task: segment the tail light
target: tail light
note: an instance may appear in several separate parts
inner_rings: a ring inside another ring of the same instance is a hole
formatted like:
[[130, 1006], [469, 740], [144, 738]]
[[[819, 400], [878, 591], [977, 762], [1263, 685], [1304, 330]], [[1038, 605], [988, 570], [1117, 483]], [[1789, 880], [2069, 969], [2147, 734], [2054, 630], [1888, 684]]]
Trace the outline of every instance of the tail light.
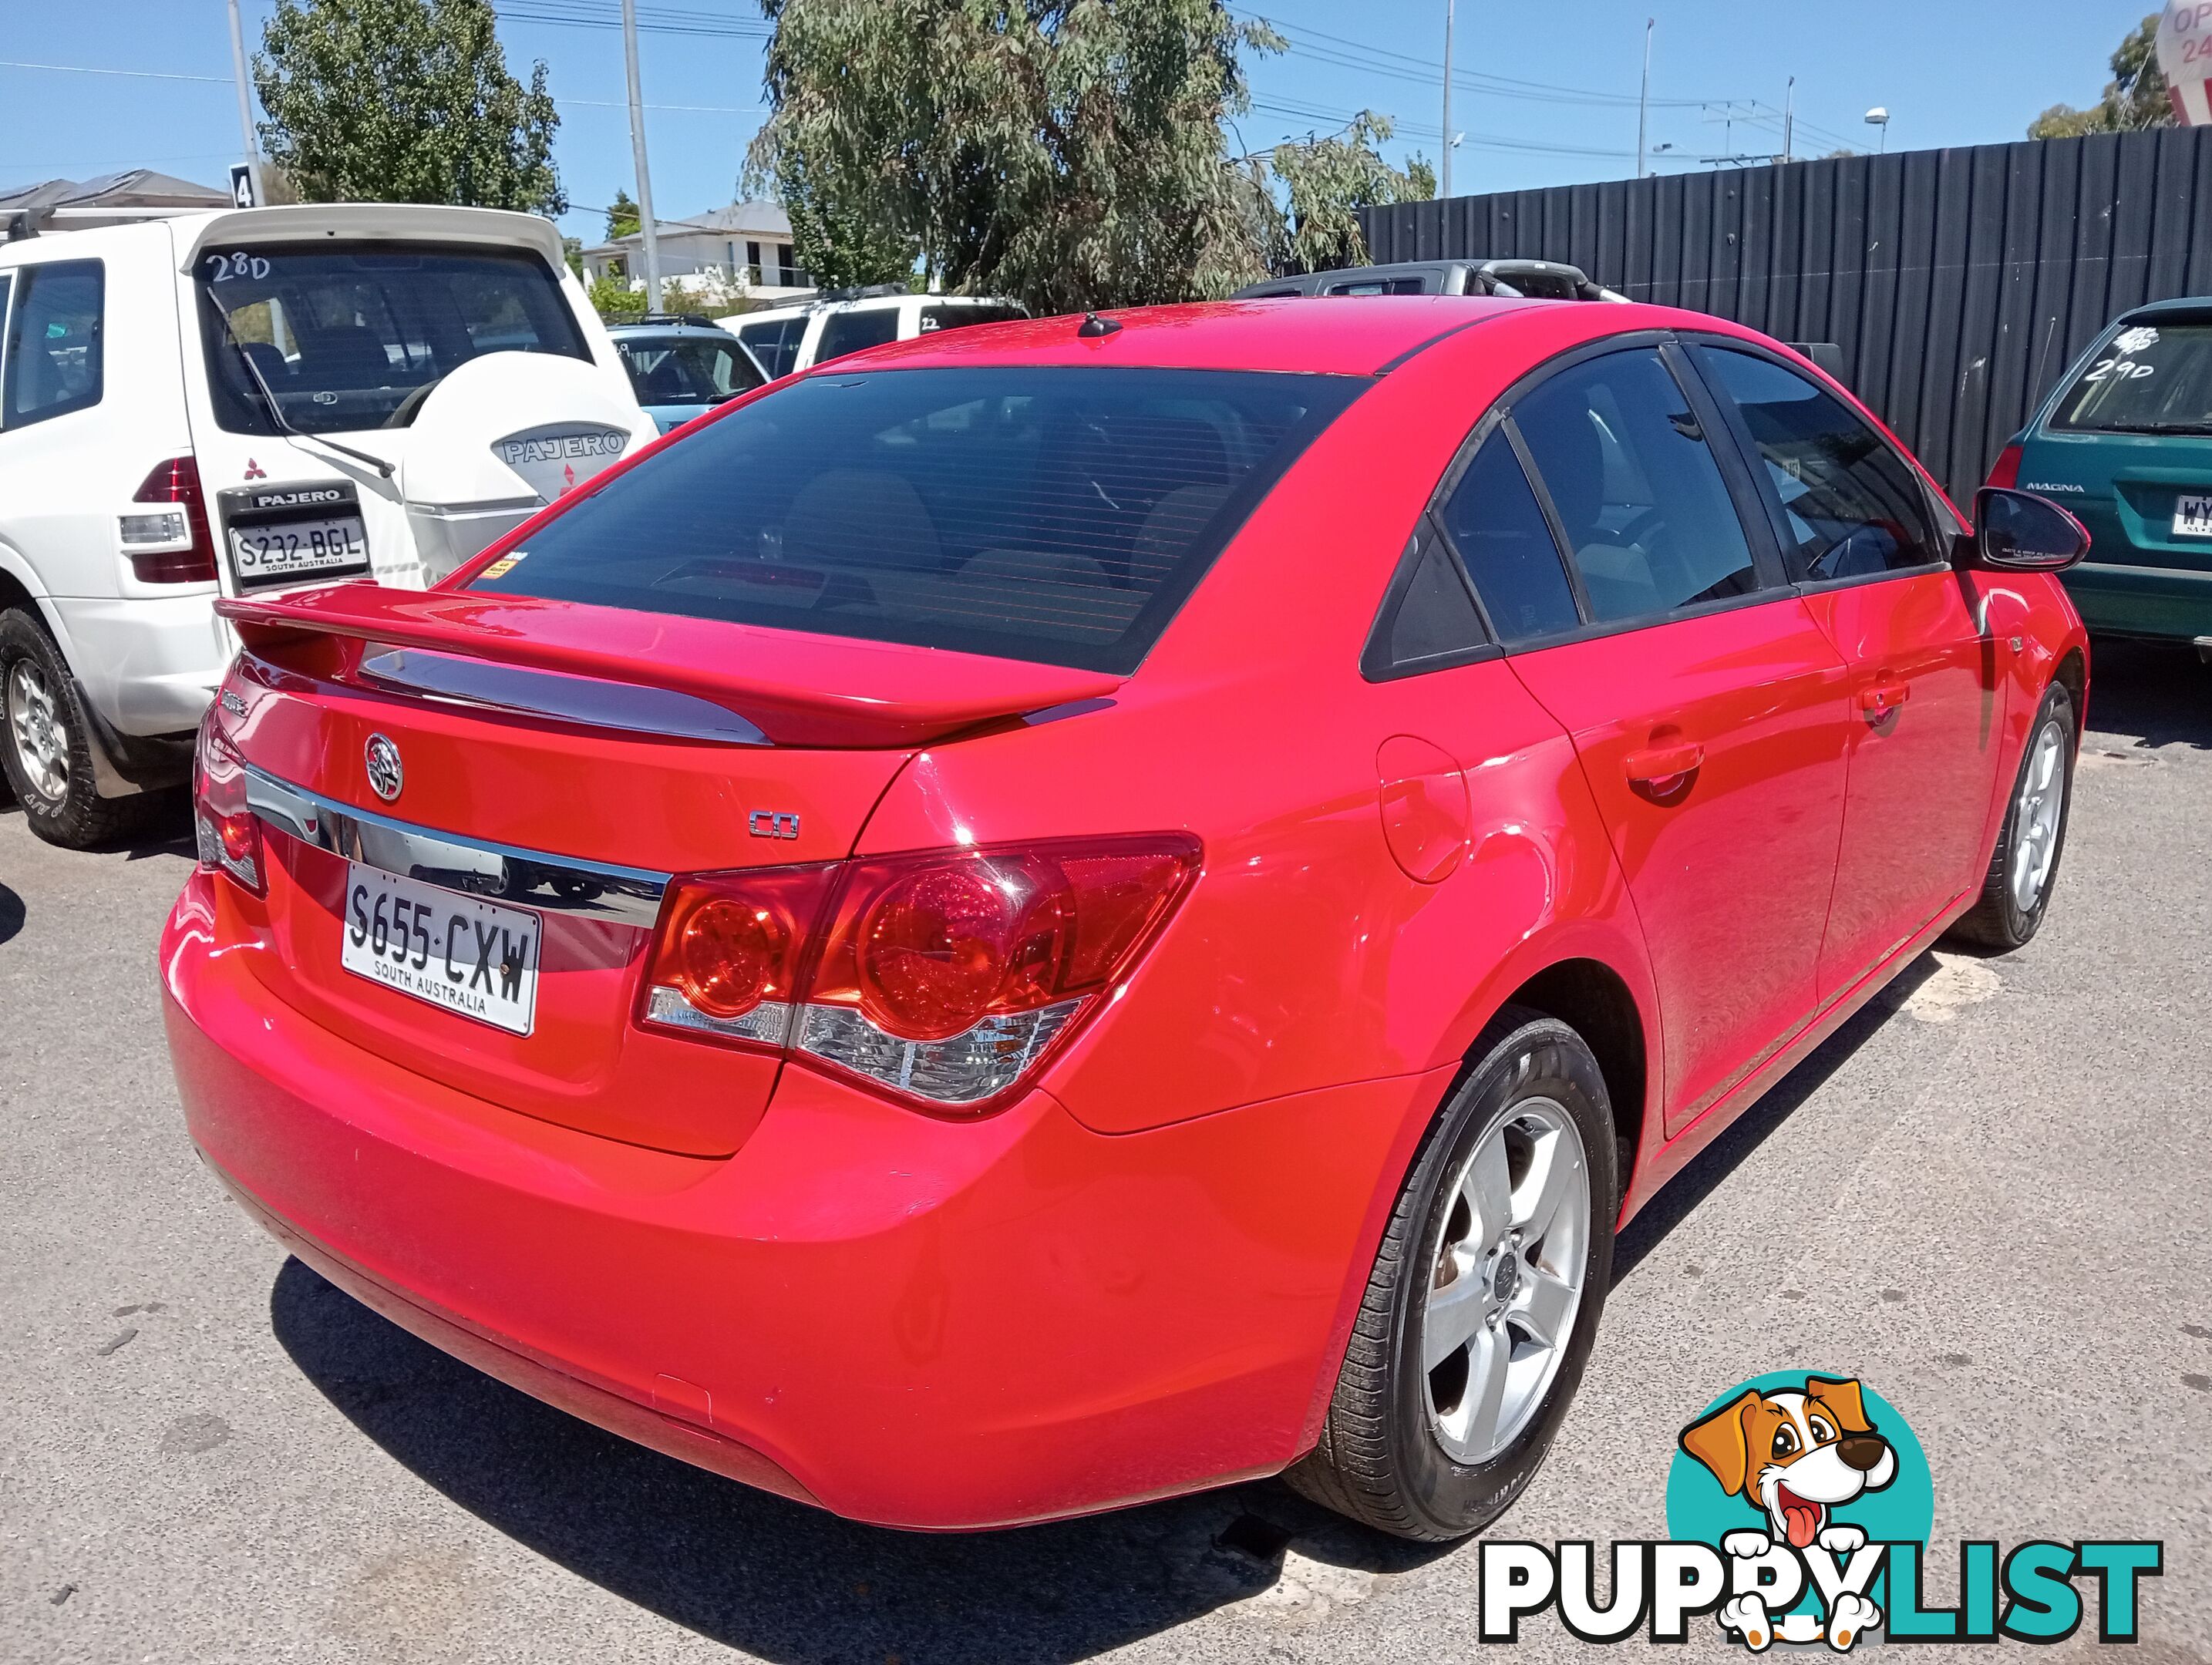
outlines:
[[193, 782], [195, 836], [199, 865], [204, 870], [223, 872], [257, 896], [264, 893], [263, 853], [260, 823], [246, 802], [245, 767], [242, 756], [219, 726], [216, 709], [211, 707], [201, 727], [195, 758]]
[[2019, 441], [2007, 444], [2001, 452], [1985, 483], [1988, 488], [2009, 489], [2016, 487], [2023, 462], [2024, 447]]
[[[214, 546], [195, 458], [188, 453], [157, 465], [132, 498], [134, 502], [176, 506], [159, 513], [121, 516], [120, 536], [138, 580], [149, 583], [214, 582], [217, 576]], [[137, 544], [159, 544], [172, 547], [137, 548]]]
[[941, 1112], [977, 1115], [998, 1106], [1131, 970], [1188, 890], [1200, 863], [1196, 841], [1172, 836], [949, 851], [689, 878], [672, 886], [645, 982], [641, 1021], [739, 1044], [804, 1056], [902, 1099]]

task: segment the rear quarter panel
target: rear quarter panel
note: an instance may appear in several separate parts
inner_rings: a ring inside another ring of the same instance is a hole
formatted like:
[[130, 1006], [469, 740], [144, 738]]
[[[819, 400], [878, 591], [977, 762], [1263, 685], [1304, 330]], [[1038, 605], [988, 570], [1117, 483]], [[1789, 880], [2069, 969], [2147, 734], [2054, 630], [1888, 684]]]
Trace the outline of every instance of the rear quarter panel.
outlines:
[[[926, 750], [890, 788], [860, 840], [862, 853], [1073, 835], [1189, 829], [1206, 843], [1203, 878], [1121, 995], [1048, 1069], [1044, 1082], [1087, 1126], [1126, 1133], [1334, 1084], [1417, 1073], [1459, 1059], [1512, 987], [1553, 960], [1587, 956], [1614, 967], [1652, 1012], [1643, 947], [1568, 738], [1498, 659], [1378, 684], [1360, 678], [1359, 653], [1392, 572], [1436, 483], [1475, 420], [1556, 332], [1513, 318], [1473, 328], [1380, 380], [1308, 453], [1247, 524], [1112, 708]], [[1436, 883], [1410, 878], [1385, 842], [1377, 753], [1402, 735], [1447, 753], [1468, 783], [1462, 853]]]

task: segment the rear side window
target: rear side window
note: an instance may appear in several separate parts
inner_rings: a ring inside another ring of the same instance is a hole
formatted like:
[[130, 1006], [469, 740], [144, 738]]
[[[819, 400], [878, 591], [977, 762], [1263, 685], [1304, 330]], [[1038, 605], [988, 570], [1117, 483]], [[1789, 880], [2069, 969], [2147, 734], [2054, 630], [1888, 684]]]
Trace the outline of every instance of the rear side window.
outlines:
[[1656, 350], [1637, 349], [1608, 355], [1560, 372], [1515, 404], [1511, 414], [1553, 503], [1595, 623], [1656, 617], [1692, 605], [1753, 592], [1759, 582], [1749, 543], [1703, 428], [1679, 384]]
[[890, 343], [898, 339], [899, 310], [896, 305], [833, 313], [826, 319], [815, 357], [816, 363], [827, 362], [872, 347]]
[[980, 304], [973, 305], [928, 304], [921, 308], [920, 330], [923, 333], [981, 325], [1024, 319], [1029, 315], [1018, 307], [1007, 304]]
[[1453, 550], [1425, 520], [1407, 555], [1408, 567], [1394, 587], [1387, 619], [1363, 656], [1362, 671], [1371, 680], [1385, 680], [1465, 662], [1469, 653], [1488, 647], [1490, 641]]
[[1703, 355], [1725, 395], [1741, 412], [1787, 527], [1783, 541], [1785, 566], [1793, 582], [1820, 582], [1923, 567], [1946, 559], [1920, 479], [1912, 468], [1876, 431], [1824, 388], [1770, 360], [1725, 349], [1705, 349]]
[[2212, 434], [2212, 322], [2136, 323], [2119, 331], [2100, 349], [2059, 402], [2052, 426], [2063, 429], [2151, 434]]
[[4, 352], [4, 384], [0, 384], [0, 426], [16, 428], [98, 405], [103, 389], [104, 264], [95, 259], [39, 264], [21, 270], [21, 285], [9, 317]]
[[736, 331], [772, 380], [792, 373], [801, 347], [807, 321], [804, 315], [738, 326]]
[[1509, 439], [1500, 431], [1486, 441], [1443, 508], [1439, 518], [1472, 577], [1498, 639], [1507, 644], [1575, 629], [1582, 623], [1568, 578], [1547, 523]]
[[597, 488], [540, 530], [499, 579], [477, 578], [471, 588], [939, 647], [1121, 673], [1133, 670], [1228, 538], [1300, 453], [1368, 384], [1353, 378], [1176, 369], [1018, 367], [817, 373], [744, 406]]
[[1424, 280], [1418, 276], [1389, 279], [1353, 281], [1331, 285], [1327, 290], [1328, 295], [1340, 296], [1359, 296], [1416, 295], [1424, 294]]

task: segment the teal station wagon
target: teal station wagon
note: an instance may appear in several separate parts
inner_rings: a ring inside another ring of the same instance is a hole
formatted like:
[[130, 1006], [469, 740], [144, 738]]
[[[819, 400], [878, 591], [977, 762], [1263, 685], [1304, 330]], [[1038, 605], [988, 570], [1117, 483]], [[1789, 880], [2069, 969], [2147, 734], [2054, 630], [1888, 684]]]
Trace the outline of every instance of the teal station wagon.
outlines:
[[2063, 577], [2080, 612], [2093, 632], [2190, 641], [2212, 661], [2212, 297], [2162, 302], [2130, 310], [2111, 325], [2001, 456], [1989, 483], [2043, 494], [2073, 512], [2094, 534], [2090, 556]]

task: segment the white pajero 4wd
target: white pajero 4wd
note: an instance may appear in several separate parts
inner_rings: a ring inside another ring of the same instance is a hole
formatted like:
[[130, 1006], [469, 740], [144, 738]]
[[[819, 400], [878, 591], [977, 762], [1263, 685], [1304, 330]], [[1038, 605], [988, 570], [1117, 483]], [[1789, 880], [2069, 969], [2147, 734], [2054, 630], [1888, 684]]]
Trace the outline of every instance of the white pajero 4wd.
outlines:
[[557, 231], [540, 218], [487, 210], [401, 205], [305, 205], [180, 216], [0, 244], [0, 768], [35, 832], [54, 842], [83, 847], [118, 831], [136, 797], [188, 778], [194, 733], [237, 644], [213, 611], [214, 598], [357, 575], [403, 585], [434, 582], [541, 507], [654, 436], [610, 340], [563, 264]]

